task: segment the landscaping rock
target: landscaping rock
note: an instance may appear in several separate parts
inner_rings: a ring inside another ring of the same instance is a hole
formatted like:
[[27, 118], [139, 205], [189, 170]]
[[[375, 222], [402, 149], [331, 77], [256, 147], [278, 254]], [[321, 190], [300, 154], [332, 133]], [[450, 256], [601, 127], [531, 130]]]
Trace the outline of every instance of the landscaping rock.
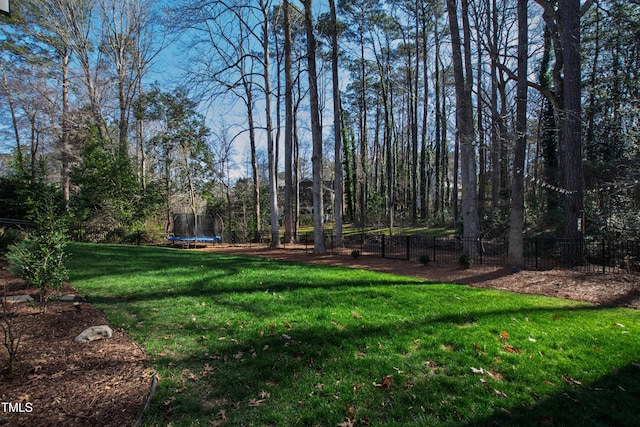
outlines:
[[78, 335], [75, 339], [76, 342], [89, 342], [102, 339], [107, 339], [112, 337], [113, 333], [112, 329], [107, 325], [100, 325], [98, 326], [94, 326], [86, 329]]
[[6, 301], [9, 303], [27, 302], [34, 301], [34, 299], [29, 295], [13, 295], [9, 296], [6, 296]]

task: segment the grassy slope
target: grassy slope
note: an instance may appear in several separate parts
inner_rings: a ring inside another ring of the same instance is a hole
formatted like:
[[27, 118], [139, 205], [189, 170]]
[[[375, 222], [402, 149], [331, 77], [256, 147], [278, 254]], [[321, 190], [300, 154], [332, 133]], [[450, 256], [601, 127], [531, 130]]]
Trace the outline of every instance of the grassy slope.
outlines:
[[69, 264], [73, 285], [146, 349], [162, 380], [147, 424], [151, 425], [264, 425], [337, 425], [352, 420], [357, 424], [386, 425], [482, 425], [498, 421], [506, 425], [536, 424], [553, 421], [553, 425], [634, 425], [640, 418], [640, 324], [637, 311], [596, 307], [576, 302], [426, 282], [411, 278], [345, 269], [277, 262], [264, 259], [169, 249], [98, 245], [71, 245]]

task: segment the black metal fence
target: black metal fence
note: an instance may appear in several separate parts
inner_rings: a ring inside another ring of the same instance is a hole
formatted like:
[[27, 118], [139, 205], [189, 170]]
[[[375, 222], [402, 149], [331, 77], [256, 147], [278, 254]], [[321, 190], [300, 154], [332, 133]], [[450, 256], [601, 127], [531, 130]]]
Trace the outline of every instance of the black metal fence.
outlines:
[[[390, 235], [363, 232], [343, 236], [342, 243], [338, 245], [335, 234], [325, 234], [325, 246], [330, 253], [349, 255], [357, 250], [360, 256], [369, 256], [416, 261], [424, 261], [428, 258], [429, 263], [438, 264], [455, 264], [460, 262], [463, 254], [473, 252], [477, 255], [473, 259], [474, 264], [494, 266], [507, 266], [508, 239], [488, 239], [482, 238], [471, 241], [454, 236]], [[524, 268], [531, 270], [544, 270], [556, 268], [573, 268], [581, 271], [602, 273], [615, 272], [640, 274], [640, 241], [634, 240], [623, 241], [591, 237], [576, 241], [538, 237], [524, 238]], [[168, 242], [161, 230], [153, 232], [122, 227], [87, 225], [71, 226], [71, 238], [76, 241], [137, 244], [160, 244]], [[261, 247], [270, 246], [272, 233], [248, 231], [226, 230], [222, 237], [222, 244], [255, 245]], [[283, 249], [313, 251], [314, 243], [313, 233], [300, 234], [294, 243], [286, 243], [281, 232], [280, 237]]]
[[[329, 252], [347, 254], [358, 251], [358, 255], [417, 261], [427, 260], [431, 263], [444, 264], [460, 263], [462, 255], [471, 252], [476, 254], [473, 260], [475, 264], [495, 266], [506, 266], [508, 261], [508, 239], [482, 239], [466, 240], [455, 236], [391, 235], [363, 233], [344, 235], [341, 244], [337, 244], [335, 235], [329, 234], [325, 235], [325, 246]], [[531, 270], [546, 270], [556, 268], [572, 268], [587, 272], [607, 272], [640, 273], [640, 241], [615, 241], [604, 238], [586, 238], [579, 241], [553, 238], [534, 237], [524, 239], [524, 268]], [[271, 241], [271, 233], [251, 233], [245, 234], [231, 232], [224, 237], [222, 241], [233, 244], [253, 244], [267, 246]], [[295, 244], [281, 244], [284, 249], [313, 251], [315, 237], [310, 232], [299, 236]]]

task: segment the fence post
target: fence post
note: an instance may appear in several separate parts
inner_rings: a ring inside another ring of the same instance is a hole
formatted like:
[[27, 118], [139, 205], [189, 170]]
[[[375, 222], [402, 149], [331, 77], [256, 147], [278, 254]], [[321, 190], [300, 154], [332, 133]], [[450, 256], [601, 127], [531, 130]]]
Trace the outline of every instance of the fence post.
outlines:
[[602, 244], [602, 250], [601, 248], [602, 254], [601, 258], [602, 260], [602, 273], [605, 273], [606, 271], [606, 253], [605, 242], [605, 238], [603, 237], [601, 242]]
[[412, 259], [410, 257], [411, 241], [411, 237], [412, 236], [408, 235], [406, 237], [406, 259], [408, 260]]
[[539, 269], [538, 262], [538, 242], [539, 238], [537, 236], [534, 241], [534, 247], [535, 263], [535, 267], [537, 271]]
[[433, 239], [433, 254], [432, 261], [436, 262], [436, 257], [437, 249], [436, 251], [437, 245], [437, 241], [438, 237], [436, 236], [434, 236]]
[[385, 258], [385, 253], [386, 239], [384, 233], [381, 237], [381, 257], [384, 258]]

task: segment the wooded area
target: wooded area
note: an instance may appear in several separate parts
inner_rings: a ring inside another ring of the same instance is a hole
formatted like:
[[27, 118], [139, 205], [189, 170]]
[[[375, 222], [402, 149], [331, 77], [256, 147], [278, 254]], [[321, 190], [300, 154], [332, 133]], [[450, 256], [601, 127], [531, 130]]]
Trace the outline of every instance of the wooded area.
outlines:
[[[163, 227], [169, 233], [172, 212], [219, 213], [228, 229], [270, 231], [272, 245], [279, 245], [282, 226], [286, 243], [296, 240], [300, 225], [314, 225], [317, 252], [323, 252], [324, 225], [330, 220], [339, 240], [345, 223], [389, 229], [391, 235], [398, 226], [432, 225], [452, 227], [467, 241], [482, 237], [509, 237], [510, 264], [521, 264], [523, 235], [581, 240], [585, 235], [632, 239], [640, 238], [640, 0], [346, 0], [322, 2], [207, 0], [203, 1], [28, 0], [11, 4], [11, 16], [0, 16], [1, 136], [3, 154], [0, 217], [28, 218], [28, 200], [49, 199], [59, 201], [60, 212], [75, 222]], [[562, 256], [568, 261], [582, 256], [574, 250]], [[311, 198], [304, 192], [306, 180], [311, 180]], [[477, 247], [472, 244], [465, 250], [472, 258]], [[179, 78], [157, 78], [163, 71]]]

